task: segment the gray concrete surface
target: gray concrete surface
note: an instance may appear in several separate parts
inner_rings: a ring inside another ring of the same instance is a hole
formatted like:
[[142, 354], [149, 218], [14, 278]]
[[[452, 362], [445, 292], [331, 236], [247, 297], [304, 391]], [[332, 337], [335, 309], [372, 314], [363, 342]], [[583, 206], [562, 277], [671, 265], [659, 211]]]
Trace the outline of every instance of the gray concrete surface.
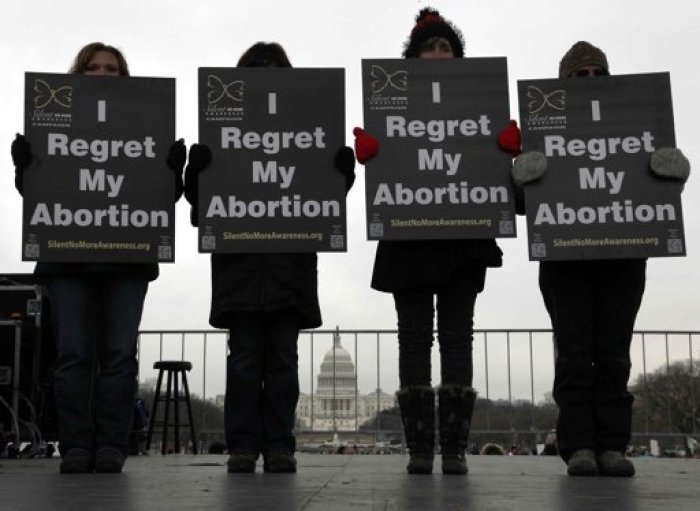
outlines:
[[602, 478], [572, 478], [565, 475], [563, 463], [555, 457], [469, 456], [469, 476], [443, 476], [439, 471], [439, 457], [434, 475], [410, 476], [405, 473], [406, 456], [397, 455], [326, 455], [298, 454], [299, 470], [298, 474], [263, 474], [260, 462], [256, 474], [226, 474], [225, 456], [157, 455], [129, 458], [123, 474], [59, 475], [58, 459], [0, 460], [0, 510], [198, 510], [202, 509], [251, 510], [520, 510], [638, 510], [697, 511], [700, 507], [700, 460], [636, 458], [637, 476], [630, 479]]

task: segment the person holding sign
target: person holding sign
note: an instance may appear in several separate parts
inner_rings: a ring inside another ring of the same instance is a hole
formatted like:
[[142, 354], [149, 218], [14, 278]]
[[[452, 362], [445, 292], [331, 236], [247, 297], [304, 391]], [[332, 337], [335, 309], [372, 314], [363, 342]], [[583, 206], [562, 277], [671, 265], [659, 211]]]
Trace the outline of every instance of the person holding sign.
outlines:
[[[550, 316], [556, 345], [555, 377], [553, 395], [558, 406], [557, 441], [560, 454], [567, 464], [567, 473], [572, 476], [587, 476], [596, 475], [629, 477], [635, 474], [634, 465], [624, 455], [630, 436], [633, 397], [627, 388], [631, 365], [629, 351], [635, 319], [641, 303], [645, 285], [646, 258], [627, 259], [567, 260], [544, 260], [540, 262], [539, 282], [545, 305]], [[560, 62], [559, 78], [568, 80], [609, 75], [608, 61], [603, 51], [587, 42], [579, 41], [570, 48]], [[650, 153], [649, 170], [659, 179], [686, 180], [690, 169], [688, 160], [676, 148], [660, 148]], [[541, 179], [547, 171], [547, 156], [540, 152], [526, 152], [515, 160], [512, 172], [514, 182], [520, 189]]]
[[[158, 277], [158, 264], [69, 262], [38, 262], [35, 268], [34, 275], [48, 287], [57, 349], [54, 390], [57, 409], [61, 460], [60, 473], [121, 473], [129, 449], [129, 438], [136, 394], [137, 374], [137, 337], [144, 302], [149, 282]], [[74, 74], [104, 76], [130, 76], [124, 55], [116, 48], [99, 42], [88, 44], [80, 50], [69, 73]], [[18, 134], [10, 149], [16, 170], [15, 183], [19, 192], [23, 194], [25, 171], [33, 163], [32, 149], [26, 138]], [[177, 201], [183, 191], [182, 172], [186, 157], [186, 147], [181, 139], [170, 147], [167, 159], [168, 168], [175, 173], [176, 188], [173, 192], [173, 201]]]
[[[227, 468], [230, 473], [254, 472], [259, 454], [263, 455], [265, 472], [282, 473], [296, 472], [294, 421], [299, 392], [297, 342], [300, 330], [321, 326], [321, 317], [317, 289], [317, 253], [213, 253], [211, 257], [212, 277], [212, 296], [210, 321], [213, 327], [229, 329], [226, 394], [224, 414], [226, 441], [229, 453]], [[199, 178], [212, 161], [211, 149], [205, 144], [192, 144], [185, 174], [185, 196], [191, 205], [191, 221], [194, 226], [198, 226]], [[259, 43], [253, 45], [239, 59], [237, 67], [292, 67], [284, 50], [278, 43]], [[354, 181], [354, 152], [348, 147], [341, 147], [335, 155], [335, 167], [345, 178], [346, 191], [350, 189]]]
[[[431, 385], [431, 355], [434, 315], [437, 310], [437, 325], [441, 359], [441, 384], [437, 391], [442, 470], [443, 474], [466, 474], [468, 470], [465, 456], [476, 395], [473, 388], [472, 345], [474, 307], [477, 295], [483, 290], [487, 267], [497, 267], [502, 265], [502, 253], [493, 238], [487, 239], [397, 240], [382, 240], [378, 243], [371, 284], [374, 289], [393, 294], [398, 320], [399, 362], [400, 389], [397, 393], [410, 459], [406, 468], [409, 474], [430, 474], [433, 469], [435, 434], [434, 414], [436, 393]], [[431, 8], [423, 8], [417, 16], [416, 22], [405, 45], [403, 56], [408, 59], [448, 59], [464, 57], [464, 42], [460, 30]], [[381, 150], [377, 140], [360, 128], [355, 128], [356, 152], [361, 163], [366, 163]], [[515, 145], [509, 149], [519, 150], [518, 130], [512, 123], [499, 139]]]

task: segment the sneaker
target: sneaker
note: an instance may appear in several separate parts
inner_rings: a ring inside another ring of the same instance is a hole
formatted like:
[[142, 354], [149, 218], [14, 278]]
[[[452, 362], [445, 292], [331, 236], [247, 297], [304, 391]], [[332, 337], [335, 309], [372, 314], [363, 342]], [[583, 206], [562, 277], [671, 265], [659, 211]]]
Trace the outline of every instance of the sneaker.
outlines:
[[468, 469], [465, 454], [442, 454], [442, 474], [452, 474], [463, 475], [468, 473]]
[[608, 450], [600, 454], [597, 459], [598, 465], [601, 475], [616, 477], [631, 477], [635, 475], [635, 469], [633, 463], [628, 459], [619, 451]]
[[123, 452], [115, 448], [109, 447], [102, 447], [97, 450], [95, 458], [95, 472], [100, 473], [121, 473], [125, 460], [125, 456]]
[[251, 473], [255, 471], [258, 454], [250, 450], [238, 449], [233, 449], [230, 453], [227, 463], [227, 469], [229, 473]]
[[94, 467], [92, 454], [89, 450], [81, 448], [71, 448], [63, 455], [60, 465], [60, 473], [64, 474], [87, 473], [93, 472]]
[[409, 474], [432, 474], [434, 457], [433, 453], [422, 453], [410, 453], [410, 458], [408, 463], [406, 469]]
[[265, 472], [274, 473], [296, 473], [297, 469], [297, 463], [293, 453], [291, 450], [279, 449], [268, 451], [264, 456], [264, 465], [263, 467]]
[[591, 449], [580, 449], [575, 451], [567, 463], [567, 473], [571, 476], [593, 476], [598, 475], [598, 467], [595, 454]]

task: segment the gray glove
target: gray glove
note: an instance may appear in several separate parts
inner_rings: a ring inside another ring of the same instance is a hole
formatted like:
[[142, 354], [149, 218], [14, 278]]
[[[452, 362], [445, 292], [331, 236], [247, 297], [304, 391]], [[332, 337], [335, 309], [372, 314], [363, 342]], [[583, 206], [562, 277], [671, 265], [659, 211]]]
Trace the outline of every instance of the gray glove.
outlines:
[[650, 163], [650, 169], [657, 177], [679, 180], [685, 182], [690, 174], [690, 162], [678, 148], [660, 148], [651, 154]]
[[511, 171], [512, 178], [516, 186], [522, 187], [524, 185], [541, 179], [544, 175], [546, 171], [547, 165], [546, 157], [544, 153], [537, 151], [532, 151], [521, 154], [516, 158]]

